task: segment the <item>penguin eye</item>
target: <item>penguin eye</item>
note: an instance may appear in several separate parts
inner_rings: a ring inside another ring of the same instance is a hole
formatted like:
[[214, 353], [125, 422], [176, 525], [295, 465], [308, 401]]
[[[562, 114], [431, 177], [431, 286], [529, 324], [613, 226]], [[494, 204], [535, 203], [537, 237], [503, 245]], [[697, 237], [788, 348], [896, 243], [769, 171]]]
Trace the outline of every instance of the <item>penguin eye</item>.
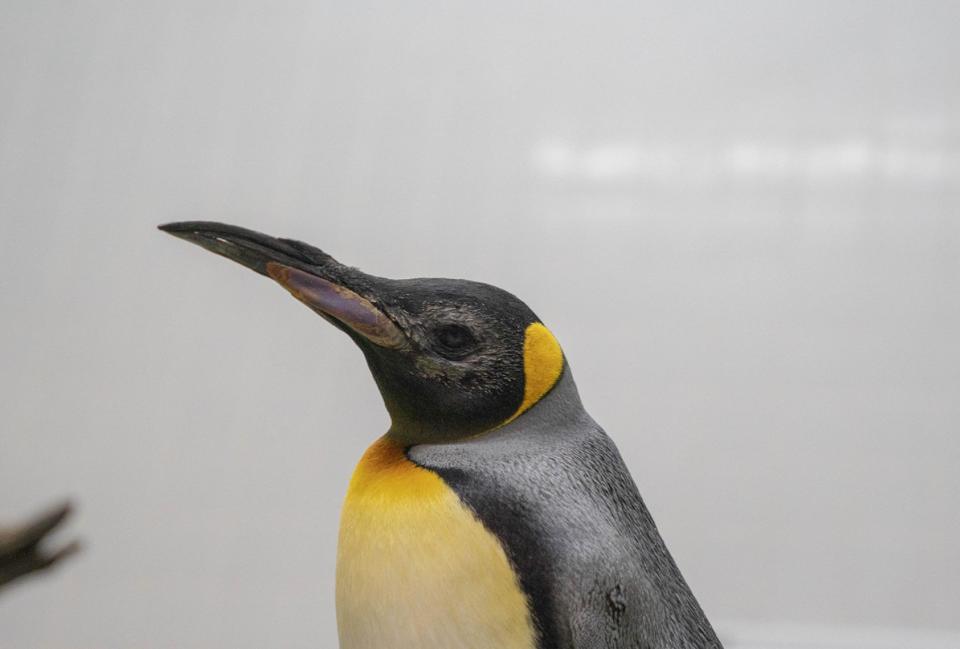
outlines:
[[471, 331], [464, 326], [457, 324], [446, 324], [435, 329], [433, 333], [433, 337], [437, 342], [442, 354], [449, 358], [461, 358], [466, 355], [472, 350], [476, 343], [476, 339]]

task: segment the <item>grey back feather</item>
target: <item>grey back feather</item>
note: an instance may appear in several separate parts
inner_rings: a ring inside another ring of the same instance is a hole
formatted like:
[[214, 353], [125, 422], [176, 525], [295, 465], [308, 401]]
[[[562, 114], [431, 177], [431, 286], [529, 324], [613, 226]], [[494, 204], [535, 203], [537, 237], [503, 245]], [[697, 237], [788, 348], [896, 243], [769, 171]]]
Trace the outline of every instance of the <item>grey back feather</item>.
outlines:
[[411, 460], [438, 473], [501, 541], [528, 596], [540, 638], [539, 649], [656, 649], [721, 648], [720, 642], [673, 561], [614, 443], [584, 410], [568, 367], [556, 387], [537, 405], [509, 425], [485, 435], [460, 442], [412, 446], [407, 452]]

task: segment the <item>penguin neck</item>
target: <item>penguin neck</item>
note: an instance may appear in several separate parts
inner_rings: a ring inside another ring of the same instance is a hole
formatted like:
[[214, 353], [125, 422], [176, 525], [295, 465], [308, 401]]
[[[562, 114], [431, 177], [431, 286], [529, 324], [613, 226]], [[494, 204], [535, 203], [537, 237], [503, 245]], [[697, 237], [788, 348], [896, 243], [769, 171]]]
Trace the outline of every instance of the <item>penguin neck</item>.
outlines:
[[560, 377], [552, 388], [539, 400], [518, 416], [509, 418], [505, 422], [486, 430], [465, 432], [456, 430], [449, 430], [437, 425], [397, 418], [392, 418], [391, 426], [386, 435], [391, 439], [401, 445], [407, 447], [419, 444], [432, 444], [456, 442], [481, 437], [495, 431], [501, 431], [505, 434], [514, 431], [520, 432], [532, 423], [554, 425], [562, 425], [562, 422], [578, 420], [586, 414], [569, 366], [565, 363]]

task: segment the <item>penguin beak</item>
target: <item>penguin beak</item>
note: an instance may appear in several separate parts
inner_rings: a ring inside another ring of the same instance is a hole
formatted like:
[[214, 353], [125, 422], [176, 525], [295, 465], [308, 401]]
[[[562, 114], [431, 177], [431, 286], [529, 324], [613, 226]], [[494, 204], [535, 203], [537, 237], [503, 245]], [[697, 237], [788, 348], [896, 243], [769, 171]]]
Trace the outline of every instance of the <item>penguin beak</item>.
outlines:
[[[195, 244], [234, 261], [274, 280], [286, 289], [296, 298], [341, 329], [354, 333], [380, 347], [396, 349], [406, 346], [406, 337], [395, 323], [374, 304], [376, 296], [371, 294], [370, 286], [383, 281], [341, 264], [321, 250], [300, 242], [276, 238], [232, 225], [210, 222], [179, 222], [159, 226], [160, 230]], [[367, 296], [360, 295], [360, 284], [367, 288]]]

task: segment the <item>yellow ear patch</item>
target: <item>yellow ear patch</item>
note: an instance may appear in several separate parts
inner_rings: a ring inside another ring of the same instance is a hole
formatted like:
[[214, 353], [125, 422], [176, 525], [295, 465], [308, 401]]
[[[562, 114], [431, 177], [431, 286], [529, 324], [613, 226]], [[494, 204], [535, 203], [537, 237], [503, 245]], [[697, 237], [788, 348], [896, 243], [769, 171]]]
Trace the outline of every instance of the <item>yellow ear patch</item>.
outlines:
[[526, 327], [524, 345], [524, 399], [519, 408], [504, 424], [514, 420], [540, 400], [554, 385], [562, 373], [564, 361], [563, 353], [558, 342], [551, 332], [542, 323], [536, 322]]

